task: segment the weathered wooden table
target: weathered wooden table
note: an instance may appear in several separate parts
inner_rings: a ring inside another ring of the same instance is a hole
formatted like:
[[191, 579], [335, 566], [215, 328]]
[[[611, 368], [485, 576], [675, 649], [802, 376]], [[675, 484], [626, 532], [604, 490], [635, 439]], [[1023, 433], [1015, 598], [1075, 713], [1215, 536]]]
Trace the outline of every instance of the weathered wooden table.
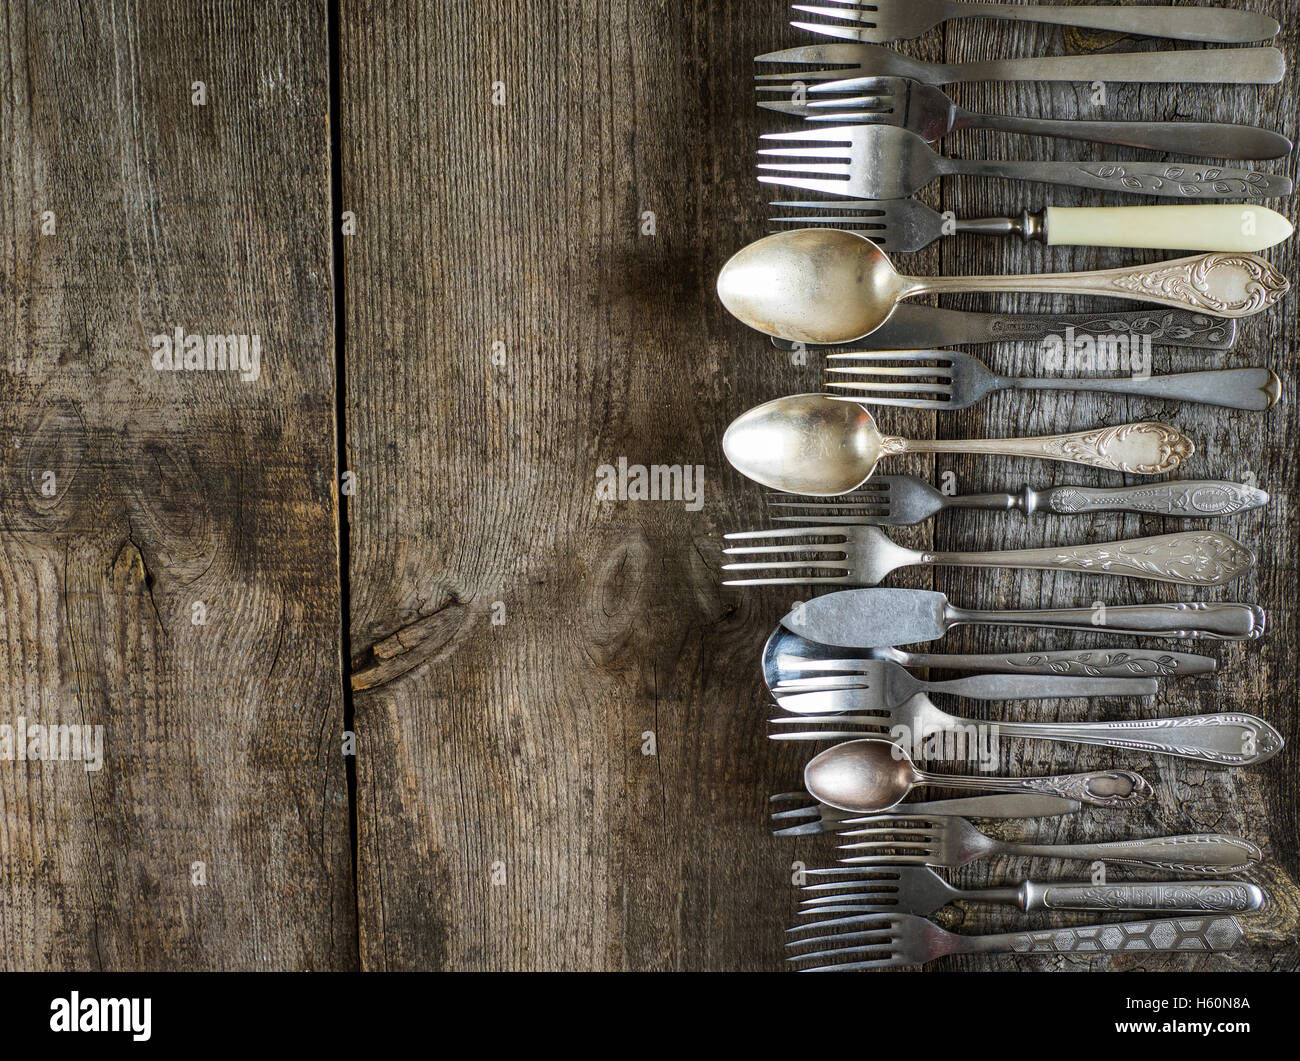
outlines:
[[[769, 836], [767, 796], [796, 786], [806, 750], [768, 743], [758, 650], [792, 594], [724, 592], [717, 573], [722, 532], [762, 524], [761, 491], [725, 466], [718, 442], [728, 420], [754, 403], [819, 386], [817, 358], [800, 365], [724, 314], [711, 289], [721, 261], [765, 230], [766, 196], [751, 173], [757, 133], [782, 122], [753, 108], [751, 56], [804, 41], [780, 2], [456, 2], [255, 4], [0, 4], [0, 599], [0, 724], [103, 727], [103, 763], [0, 761], [0, 965], [9, 969], [780, 969], [795, 864], [829, 861], [831, 843]], [[1273, 502], [1227, 527], [1259, 549], [1257, 572], [1217, 597], [1266, 604], [1273, 628], [1267, 641], [1222, 647], [1219, 680], [1167, 684], [1150, 713], [1249, 708], [1297, 738], [1294, 394], [1264, 417], [1093, 396], [1000, 396], [965, 414], [887, 416], [890, 430], [947, 436], [1064, 430], [1149, 416], [1174, 422], [1200, 444], [1195, 476], [1257, 479]], [[1256, 949], [1216, 958], [1125, 958], [1110, 967], [1260, 969], [1297, 966], [1297, 757], [1234, 774], [1135, 755], [1124, 760], [1157, 782], [1159, 805], [1139, 815], [1006, 825], [1001, 835], [1059, 839], [1207, 830], [1241, 833], [1265, 846], [1272, 910], [1252, 923]], [[1102, 112], [1085, 85], [968, 86], [959, 103], [1028, 114], [1219, 119], [1263, 123], [1296, 138], [1296, 78], [1269, 88], [1111, 86]], [[1187, 598], [1192, 594], [1085, 577], [947, 570], [898, 578], [990, 607]], [[1166, 530], [1158, 518], [1044, 519], [950, 515], [899, 537], [952, 548], [1013, 546]], [[971, 272], [1118, 265], [1134, 256], [961, 237], [904, 261], [911, 271]], [[927, 58], [1053, 53], [1114, 45], [1051, 29], [963, 21], [908, 46]], [[704, 466], [704, 504], [604, 498], [600, 469], [621, 464]], [[969, 217], [1102, 197], [960, 178], [928, 192], [928, 201]], [[154, 359], [182, 335], [259, 337], [258, 370], [158, 370]], [[1247, 324], [1227, 363], [1290, 369], [1297, 301]], [[914, 468], [955, 472], [963, 489], [1101, 480], [1084, 471], [951, 459]], [[1102, 751], [1006, 741], [1007, 770], [1087, 769], [1118, 761]], [[948, 151], [1103, 157], [1093, 146], [962, 134]], [[979, 651], [1067, 641], [989, 630], [954, 633], [944, 650]], [[981, 350], [998, 371], [1041, 371], [1034, 347]], [[1008, 717], [1084, 718], [1087, 704], [1007, 705]], [[966, 968], [1088, 968], [1090, 962], [1011, 959], [953, 962]], [[1156, 371], [1190, 369], [1214, 360], [1192, 351], [1156, 351]], [[1253, 3], [1286, 23], [1281, 46], [1294, 58], [1298, 21], [1279, 0]], [[972, 883], [1022, 875], [1027, 864], [995, 860], [969, 872]], [[1046, 308], [1047, 299], [953, 300], [952, 306]], [[979, 908], [963, 927], [1010, 925], [1013, 914]], [[1290, 245], [1272, 257], [1295, 276]]]

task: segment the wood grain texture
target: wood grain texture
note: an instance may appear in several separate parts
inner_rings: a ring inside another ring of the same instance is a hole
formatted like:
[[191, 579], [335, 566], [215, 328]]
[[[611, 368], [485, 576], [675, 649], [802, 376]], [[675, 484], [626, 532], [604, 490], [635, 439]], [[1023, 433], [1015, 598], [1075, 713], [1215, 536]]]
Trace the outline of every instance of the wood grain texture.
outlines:
[[[355, 965], [355, 933], [342, 754], [328, 201], [327, 45], [323, 6], [315, 3], [211, 5], [11, 3], [0, 5], [0, 400], [5, 412], [0, 437], [0, 721], [104, 727], [104, 768], [88, 773], [78, 762], [0, 762], [0, 964], [9, 969], [339, 969]], [[155, 372], [149, 339], [179, 325], [192, 333], [260, 333], [263, 371], [255, 383], [220, 372]], [[191, 104], [192, 82], [206, 83], [207, 105]], [[206, 623], [193, 624], [195, 601], [206, 605]], [[54, 232], [41, 230], [45, 211], [55, 214]]]

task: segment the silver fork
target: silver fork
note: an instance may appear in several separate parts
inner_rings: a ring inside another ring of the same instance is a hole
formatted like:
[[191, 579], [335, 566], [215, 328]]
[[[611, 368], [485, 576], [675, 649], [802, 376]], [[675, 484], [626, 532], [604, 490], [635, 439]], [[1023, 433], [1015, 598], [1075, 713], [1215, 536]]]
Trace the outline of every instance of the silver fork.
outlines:
[[932, 869], [921, 866], [884, 867], [849, 879], [803, 886], [803, 892], [813, 894], [801, 902], [800, 916], [823, 916], [830, 913], [866, 913], [893, 912], [927, 916], [954, 902], [1015, 906], [1025, 912], [1054, 909], [1109, 911], [1152, 911], [1202, 913], [1252, 912], [1261, 909], [1266, 901], [1262, 888], [1245, 881], [1219, 880], [1214, 881], [1134, 882], [1095, 885], [1087, 882], [1036, 883], [1027, 879], [1017, 886], [962, 889], [953, 886]]
[[957, 220], [951, 224], [939, 213], [915, 198], [903, 198], [890, 200], [812, 201], [777, 201], [769, 204], [774, 207], [806, 209], [813, 212], [808, 216], [783, 216], [770, 218], [774, 223], [794, 223], [804, 227], [812, 223], [832, 225], [862, 232], [885, 250], [904, 253], [919, 251], [942, 237], [958, 233], [1017, 234], [1027, 239], [1039, 239], [1043, 228], [1041, 216], [1026, 213], [1022, 219], [999, 219]]
[[[906, 566], [974, 566], [1065, 571], [1113, 575], [1199, 586], [1223, 585], [1244, 575], [1254, 563], [1254, 554], [1237, 540], [1214, 531], [1191, 531], [1129, 540], [1034, 549], [999, 550], [982, 552], [924, 552], [903, 548], [875, 526], [830, 525], [822, 527], [780, 528], [764, 531], [737, 532], [724, 535], [728, 541], [778, 540], [782, 544], [733, 546], [723, 549], [725, 556], [791, 556], [799, 559], [726, 563], [724, 572], [786, 572], [781, 575], [726, 580], [724, 586], [815, 584], [874, 586], [893, 571]], [[825, 542], [809, 542], [813, 538], [826, 538]]]
[[991, 855], [1054, 858], [1076, 861], [1099, 861], [1197, 874], [1244, 871], [1263, 857], [1257, 846], [1239, 838], [1213, 834], [1182, 835], [1138, 840], [1075, 844], [1032, 844], [997, 841], [987, 836], [962, 817], [917, 815], [874, 815], [868, 827], [844, 831], [840, 850], [850, 853], [839, 861], [853, 866], [898, 865], [926, 865], [954, 870]]
[[1276, 20], [1262, 14], [1211, 7], [1125, 7], [1082, 5], [1036, 5], [993, 3], [961, 3], [942, 0], [825, 0], [836, 7], [792, 4], [793, 10], [858, 23], [848, 26], [793, 22], [793, 26], [846, 39], [874, 43], [913, 39], [951, 19], [985, 18], [1079, 27], [1175, 40], [1214, 43], [1246, 43], [1273, 38], [1281, 29]]
[[937, 707], [922, 692], [893, 707], [871, 707], [867, 690], [845, 689], [825, 692], [800, 694], [784, 698], [783, 706], [805, 699], [828, 707], [834, 714], [799, 714], [769, 719], [773, 729], [769, 739], [784, 741], [836, 742], [867, 737], [892, 737], [900, 728], [920, 738], [955, 732], [972, 753], [977, 749], [976, 733], [982, 729], [1003, 737], [1039, 739], [1179, 757], [1223, 767], [1252, 765], [1267, 761], [1283, 749], [1283, 736], [1263, 719], [1245, 713], [1223, 713], [1125, 721], [1032, 723], [990, 719], [979, 720], [948, 714]]
[[764, 140], [806, 143], [810, 146], [767, 148], [758, 151], [764, 158], [820, 161], [759, 162], [758, 170], [775, 172], [760, 174], [759, 181], [845, 197], [888, 200], [910, 196], [939, 177], [959, 174], [1020, 180], [1108, 191], [1187, 199], [1273, 198], [1291, 194], [1291, 178], [1255, 170], [1159, 162], [1059, 161], [1048, 162], [957, 159], [938, 154], [920, 137], [904, 128], [882, 125], [850, 125], [762, 135]]
[[[901, 813], [962, 816], [993, 819], [1050, 817], [1077, 813], [1081, 807], [1081, 802], [1054, 795], [1017, 793], [1013, 794], [992, 794], [907, 803]], [[771, 813], [770, 817], [774, 824], [784, 826], [773, 830], [775, 836], [799, 836], [838, 832], [870, 823], [872, 817], [858, 815], [817, 802], [808, 805], [808, 793], [801, 791], [777, 794], [769, 798], [771, 803], [801, 802], [800, 806]], [[855, 873], [859, 871], [844, 867], [836, 870], [809, 871], [816, 873]], [[793, 825], [783, 825], [789, 821], [798, 823]]]
[[994, 374], [976, 357], [952, 350], [916, 350], [912, 351], [854, 351], [826, 354], [828, 375], [854, 378], [828, 380], [826, 386], [847, 392], [831, 396], [844, 401], [919, 409], [954, 410], [969, 408], [991, 394], [1004, 390], [1037, 391], [1083, 391], [1141, 396], [1153, 399], [1190, 402], [1258, 412], [1271, 407], [1281, 397], [1281, 381], [1273, 371], [1262, 367], [1219, 369], [1160, 376], [1106, 378], [1040, 378], [1010, 377]]
[[959, 107], [938, 88], [902, 77], [871, 77], [856, 79], [854, 94], [808, 99], [801, 91], [795, 100], [759, 100], [762, 108], [814, 120], [893, 125], [908, 129], [931, 144], [956, 131], [969, 128], [1114, 144], [1189, 155], [1241, 159], [1265, 159], [1283, 157], [1291, 151], [1291, 142], [1279, 133], [1244, 125], [1194, 122], [1109, 122], [1074, 119], [1056, 120], [972, 113]]
[[799, 970], [806, 972], [863, 970], [923, 964], [937, 958], [955, 954], [1015, 953], [1024, 954], [1075, 954], [1227, 951], [1245, 938], [1240, 922], [1234, 916], [1192, 916], [975, 936], [950, 933], [924, 918], [907, 914], [862, 914], [798, 925], [788, 931], [795, 933], [816, 931], [824, 934], [796, 939], [786, 946], [799, 950], [788, 959], [793, 962], [853, 959]]
[[774, 522], [789, 523], [905, 525], [917, 524], [946, 508], [1018, 511], [1028, 515], [1044, 512], [1064, 515], [1113, 511], [1197, 518], [1234, 515], [1264, 506], [1270, 496], [1258, 488], [1224, 481], [1172, 480], [1155, 484], [1104, 488], [1061, 486], [1038, 490], [1025, 485], [1019, 492], [964, 495], [946, 495], [932, 485], [916, 477], [875, 475], [853, 492], [830, 501], [823, 498], [791, 500], [791, 494], [768, 494], [767, 503], [772, 508], [798, 513], [772, 516]]

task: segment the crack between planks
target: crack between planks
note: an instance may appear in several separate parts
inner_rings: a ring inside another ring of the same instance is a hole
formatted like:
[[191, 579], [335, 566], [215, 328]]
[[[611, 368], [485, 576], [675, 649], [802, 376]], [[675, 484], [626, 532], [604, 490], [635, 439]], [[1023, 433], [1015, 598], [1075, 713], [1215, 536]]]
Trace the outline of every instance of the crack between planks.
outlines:
[[329, 225], [332, 260], [332, 297], [335, 369], [334, 388], [335, 452], [334, 487], [336, 494], [336, 542], [339, 588], [339, 660], [344, 731], [353, 733], [353, 755], [344, 757], [353, 909], [353, 948], [358, 970], [362, 968], [359, 887], [359, 829], [358, 816], [355, 713], [351, 677], [350, 543], [349, 536], [348, 497], [341, 487], [347, 459], [347, 398], [345, 261], [341, 228], [343, 209], [341, 131], [341, 53], [339, 0], [328, 0], [327, 11], [329, 158]]

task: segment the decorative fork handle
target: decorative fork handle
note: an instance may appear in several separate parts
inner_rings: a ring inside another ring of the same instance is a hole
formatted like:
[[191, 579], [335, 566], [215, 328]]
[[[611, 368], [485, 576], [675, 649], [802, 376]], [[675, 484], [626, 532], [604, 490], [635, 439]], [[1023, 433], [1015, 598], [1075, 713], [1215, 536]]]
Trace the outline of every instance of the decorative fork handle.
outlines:
[[1276, 132], [1239, 124], [1190, 122], [1160, 122], [1060, 120], [981, 114], [959, 111], [953, 129], [981, 128], [1013, 133], [1122, 145], [1174, 153], [1234, 159], [1265, 159], [1282, 157], [1289, 152], [1291, 145], [1287, 138]]
[[1261, 411], [1273, 405], [1281, 395], [1281, 382], [1275, 373], [1265, 368], [1238, 368], [1155, 376], [1099, 379], [1081, 378], [1020, 378], [1009, 381], [1016, 390], [1080, 391], [1125, 394], [1191, 402], [1252, 411]]
[[959, 609], [949, 605], [948, 617], [956, 622], [1087, 630], [1139, 635], [1162, 634], [1178, 638], [1202, 638], [1236, 640], [1253, 640], [1263, 635], [1266, 619], [1264, 610], [1256, 606], [1233, 603], [1176, 602], [1144, 605], [1124, 605], [1104, 608], [1040, 609], [1004, 611]]
[[1153, 788], [1140, 774], [1126, 770], [1097, 771], [1087, 773], [1027, 778], [993, 778], [935, 774], [917, 770], [917, 777], [927, 784], [956, 789], [971, 789], [992, 792], [1022, 792], [1057, 796], [1097, 806], [1124, 808], [1144, 804], [1153, 796]]
[[1045, 954], [1150, 952], [1217, 952], [1229, 950], [1245, 938], [1241, 925], [1234, 916], [1190, 917], [1149, 920], [977, 936], [954, 935], [956, 953], [1040, 953]]
[[942, 566], [1026, 568], [1115, 575], [1196, 586], [1221, 585], [1235, 580], [1249, 571], [1255, 561], [1253, 553], [1234, 539], [1214, 531], [1190, 531], [1144, 538], [1053, 548], [1002, 550], [979, 552], [924, 552], [916, 554], [918, 563]]
[[[1074, 882], [1044, 884], [1026, 880], [1017, 890], [1016, 905], [1026, 911], [1061, 909], [1103, 911], [1153, 911], [1203, 913], [1251, 912], [1261, 909], [1265, 902], [1264, 892], [1258, 886], [1242, 881], [1196, 881], [1094, 885]], [[978, 899], [979, 893], [968, 893], [964, 898]]]
[[927, 452], [938, 453], [991, 454], [1049, 459], [1135, 474], [1162, 474], [1173, 470], [1195, 452], [1195, 446], [1188, 438], [1169, 426], [1158, 422], [1141, 422], [1069, 434], [1023, 438], [949, 440], [912, 440], [890, 437], [883, 439], [882, 453]]
[[1209, 7], [1184, 8], [1152, 6], [1117, 7], [1103, 6], [991, 4], [981, 2], [944, 5], [949, 18], [985, 18], [1070, 26], [1178, 40], [1214, 43], [1245, 43], [1273, 38], [1279, 30], [1278, 23], [1267, 15]]
[[1253, 487], [1229, 482], [1188, 480], [1176, 480], [1167, 482], [1105, 489], [1079, 486], [1057, 486], [1038, 491], [1026, 485], [1019, 494], [960, 495], [950, 499], [952, 506], [988, 509], [1018, 509], [1028, 515], [1043, 511], [1065, 515], [1111, 511], [1156, 514], [1166, 516], [1202, 518], [1233, 515], [1258, 508], [1267, 503], [1268, 493]]
[[1280, 301], [1290, 288], [1289, 281], [1263, 258], [1253, 254], [1216, 252], [1132, 267], [1071, 273], [1048, 273], [1019, 275], [940, 277], [905, 277], [899, 297], [979, 291], [1056, 293], [1105, 296], [1144, 301], [1201, 311], [1217, 317], [1238, 318], [1260, 313]]
[[1174, 162], [1037, 162], [986, 160], [961, 160], [939, 156], [937, 164], [943, 173], [1000, 178], [1154, 196], [1193, 199], [1277, 198], [1289, 195], [1293, 187], [1290, 178], [1256, 170]]
[[[1265, 721], [1249, 714], [1221, 713], [1217, 714], [1130, 721], [1065, 723], [1030, 723], [997, 721], [996, 727], [1000, 735], [1061, 741], [1175, 756], [1223, 766], [1239, 766], [1260, 763], [1277, 754], [1284, 747], [1281, 735]], [[989, 725], [988, 720], [956, 719], [953, 726]]]
[[1079, 861], [1100, 861], [1161, 869], [1173, 872], [1203, 873], [1245, 870], [1262, 858], [1262, 853], [1254, 844], [1239, 838], [1213, 834], [1194, 834], [1141, 840], [1078, 844], [1042, 845], [1014, 843], [998, 843], [997, 853], [1019, 856], [1057, 858]]
[[1127, 648], [1067, 651], [1049, 651], [1000, 655], [987, 654], [979, 655], [913, 653], [907, 656], [907, 665], [917, 667], [940, 667], [954, 670], [995, 671], [1019, 674], [1042, 674], [1092, 676], [1131, 676], [1182, 677], [1214, 673], [1218, 662], [1211, 657], [1182, 653], [1169, 653]]
[[[927, 83], [938, 84], [979, 81], [1059, 81], [1197, 84], [1275, 84], [1285, 75], [1285, 58], [1275, 47], [1246, 48], [1076, 55], [934, 65], [921, 71]], [[851, 79], [839, 85], [850, 87]]]

